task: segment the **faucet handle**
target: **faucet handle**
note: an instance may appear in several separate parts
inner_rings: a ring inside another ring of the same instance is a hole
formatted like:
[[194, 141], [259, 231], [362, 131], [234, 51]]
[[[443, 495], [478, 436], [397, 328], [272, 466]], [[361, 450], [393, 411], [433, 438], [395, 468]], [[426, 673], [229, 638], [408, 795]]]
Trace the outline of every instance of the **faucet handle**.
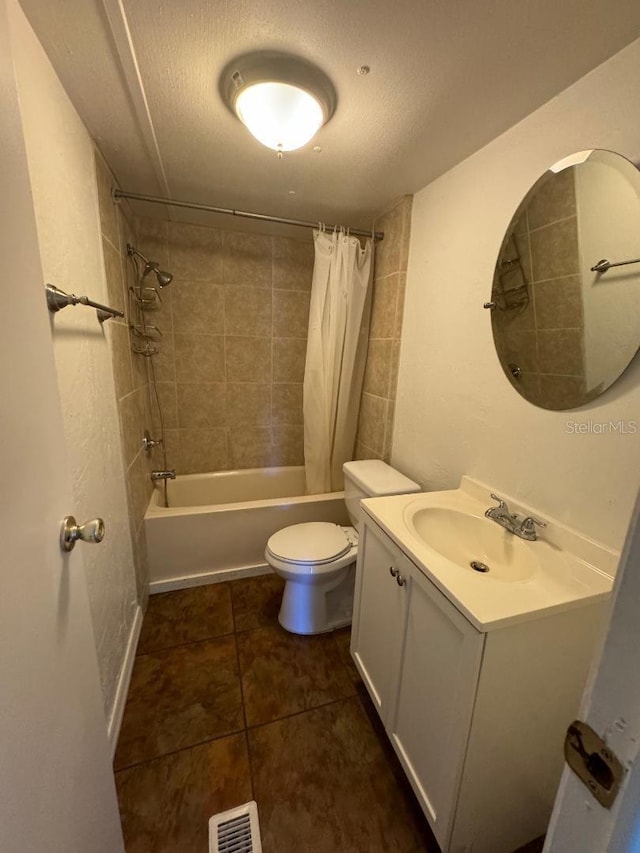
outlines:
[[522, 520], [521, 525], [523, 530], [527, 530], [534, 531], [534, 524], [542, 528], [546, 527], [547, 523], [536, 518], [531, 516], [528, 516]]
[[497, 501], [498, 505], [497, 509], [508, 509], [506, 502], [494, 493], [490, 494], [491, 499]]

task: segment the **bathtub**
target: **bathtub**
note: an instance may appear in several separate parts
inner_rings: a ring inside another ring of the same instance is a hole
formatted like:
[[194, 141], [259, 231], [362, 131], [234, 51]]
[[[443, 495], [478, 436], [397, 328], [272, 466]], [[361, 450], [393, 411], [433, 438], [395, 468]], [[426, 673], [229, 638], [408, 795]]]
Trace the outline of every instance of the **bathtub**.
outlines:
[[163, 507], [162, 483], [154, 489], [144, 520], [148, 552], [151, 593], [265, 573], [271, 570], [264, 560], [264, 549], [270, 535], [288, 525], [312, 521], [327, 521], [342, 524], [348, 523], [343, 491], [305, 496], [304, 466], [241, 470], [179, 476], [168, 484], [169, 508]]

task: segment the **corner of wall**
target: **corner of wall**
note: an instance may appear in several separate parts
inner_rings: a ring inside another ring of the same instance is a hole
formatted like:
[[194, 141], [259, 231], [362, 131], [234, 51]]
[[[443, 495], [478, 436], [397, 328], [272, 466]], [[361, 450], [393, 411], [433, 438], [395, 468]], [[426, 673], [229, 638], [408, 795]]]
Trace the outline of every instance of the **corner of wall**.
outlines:
[[375, 231], [384, 231], [384, 239], [376, 244], [375, 251], [372, 305], [367, 358], [354, 455], [355, 459], [379, 458], [389, 462], [391, 455], [396, 393], [409, 248], [413, 196], [405, 195], [393, 202], [374, 222]]

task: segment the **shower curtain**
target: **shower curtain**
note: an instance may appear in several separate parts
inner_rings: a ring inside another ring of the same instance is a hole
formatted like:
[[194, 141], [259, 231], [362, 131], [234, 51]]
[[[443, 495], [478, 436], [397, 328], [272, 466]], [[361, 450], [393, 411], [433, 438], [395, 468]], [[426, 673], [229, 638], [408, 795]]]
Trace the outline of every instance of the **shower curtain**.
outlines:
[[315, 258], [312, 286], [303, 394], [305, 468], [307, 493], [312, 494], [341, 490], [343, 486], [342, 464], [352, 458], [366, 358], [371, 302], [371, 283], [373, 263], [373, 242], [368, 240], [363, 250], [358, 239], [341, 230], [333, 233], [314, 230]]

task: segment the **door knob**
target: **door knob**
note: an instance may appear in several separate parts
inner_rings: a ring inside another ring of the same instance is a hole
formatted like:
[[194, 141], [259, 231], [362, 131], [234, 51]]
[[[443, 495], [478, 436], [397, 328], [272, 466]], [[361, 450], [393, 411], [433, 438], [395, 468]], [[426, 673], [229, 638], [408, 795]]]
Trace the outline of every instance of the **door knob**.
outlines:
[[80, 540], [86, 542], [99, 543], [103, 540], [105, 532], [105, 525], [102, 518], [96, 518], [79, 525], [73, 516], [67, 516], [63, 521], [60, 536], [60, 542], [62, 550], [69, 552], [74, 548], [76, 541]]

